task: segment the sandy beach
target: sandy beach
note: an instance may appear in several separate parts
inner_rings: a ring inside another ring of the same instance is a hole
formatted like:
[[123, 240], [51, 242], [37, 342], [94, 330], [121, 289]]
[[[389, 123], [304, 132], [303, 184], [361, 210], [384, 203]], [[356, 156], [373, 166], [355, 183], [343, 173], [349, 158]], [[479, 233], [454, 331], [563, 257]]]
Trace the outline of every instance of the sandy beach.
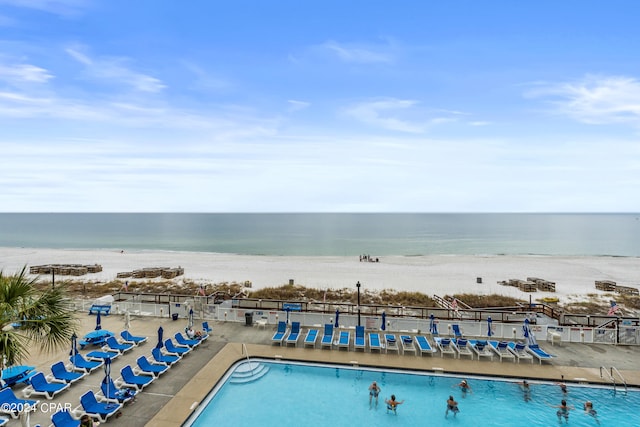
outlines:
[[[502, 256], [439, 255], [408, 257], [381, 257], [378, 262], [360, 262], [358, 257], [254, 256], [208, 253], [147, 251], [77, 250], [14, 248], [0, 248], [0, 268], [5, 275], [17, 272], [24, 266], [47, 264], [101, 264], [103, 272], [72, 278], [95, 282], [115, 281], [117, 273], [150, 267], [184, 267], [185, 275], [172, 280], [179, 286], [184, 280], [205, 284], [251, 281], [253, 289], [287, 284], [292, 278], [296, 284], [318, 288], [352, 288], [359, 280], [364, 291], [391, 289], [420, 292], [439, 295], [461, 293], [498, 294], [525, 299], [557, 296], [562, 302], [580, 300], [588, 294], [605, 294], [595, 289], [594, 280], [612, 280], [623, 286], [638, 286], [638, 258], [628, 257]], [[525, 279], [533, 276], [556, 282], [556, 293], [538, 292], [529, 294], [512, 287], [502, 286], [496, 282], [509, 279]], [[483, 283], [477, 283], [477, 278], [481, 278]]]

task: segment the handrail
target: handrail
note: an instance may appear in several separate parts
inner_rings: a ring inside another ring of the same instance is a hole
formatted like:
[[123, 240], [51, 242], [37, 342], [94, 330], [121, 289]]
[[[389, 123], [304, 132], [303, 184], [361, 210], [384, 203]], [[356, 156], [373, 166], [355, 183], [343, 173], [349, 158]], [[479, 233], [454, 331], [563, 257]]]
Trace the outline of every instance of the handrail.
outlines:
[[248, 350], [245, 343], [243, 341], [242, 346], [242, 354], [245, 354], [246, 356], [247, 363], [248, 363], [251, 370], [252, 377], [254, 374], [254, 367], [250, 360], [248, 352]]
[[610, 367], [608, 371], [605, 366], [601, 366], [600, 369], [600, 377], [603, 378], [603, 372], [607, 374], [607, 376], [612, 383], [613, 384], [614, 392], [616, 391], [616, 383], [615, 374], [618, 374], [617, 375], [622, 382], [623, 386], [624, 384], [625, 394], [627, 391], [627, 385], [626, 381], [619, 371], [618, 369], [613, 366]]

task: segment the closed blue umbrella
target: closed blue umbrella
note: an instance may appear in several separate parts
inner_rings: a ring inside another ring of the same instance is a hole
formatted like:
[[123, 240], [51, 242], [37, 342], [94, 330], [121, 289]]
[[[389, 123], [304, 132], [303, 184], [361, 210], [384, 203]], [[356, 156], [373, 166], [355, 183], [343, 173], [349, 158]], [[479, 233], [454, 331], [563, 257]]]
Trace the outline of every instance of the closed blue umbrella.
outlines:
[[188, 327], [189, 329], [193, 328], [194, 322], [194, 313], [192, 308], [190, 308], [188, 315]]
[[438, 335], [437, 323], [435, 322], [435, 318], [433, 314], [431, 314], [430, 317], [430, 333], [433, 335]]
[[104, 359], [104, 367], [105, 377], [103, 381], [104, 381], [106, 388], [107, 391], [106, 395], [108, 396], [110, 395], [109, 391], [109, 387], [111, 382], [110, 380], [111, 364], [111, 359], [112, 358], [108, 357]]
[[156, 348], [161, 349], [163, 346], [163, 329], [161, 325], [158, 330], [158, 344], [157, 342]]
[[70, 355], [73, 356], [77, 355], [78, 354], [77, 341], [77, 336], [74, 331], [71, 337], [71, 348]]
[[290, 307], [286, 307], [285, 309], [286, 315], [286, 323], [289, 324], [289, 317], [291, 309]]
[[491, 337], [493, 335], [492, 326], [492, 318], [489, 316], [487, 319], [488, 330], [487, 335], [489, 337]]
[[536, 340], [530, 328], [530, 324], [529, 319], [525, 319], [524, 321], [523, 328], [523, 334], [527, 341], [528, 345], [534, 345], [536, 344]]
[[381, 330], [386, 330], [386, 314], [384, 311], [382, 314]]
[[100, 310], [97, 310], [96, 319], [96, 325], [95, 330], [98, 330], [102, 329], [101, 326], [101, 317]]
[[335, 318], [335, 322], [334, 327], [339, 327], [339, 315], [340, 313], [338, 308], [336, 311]]

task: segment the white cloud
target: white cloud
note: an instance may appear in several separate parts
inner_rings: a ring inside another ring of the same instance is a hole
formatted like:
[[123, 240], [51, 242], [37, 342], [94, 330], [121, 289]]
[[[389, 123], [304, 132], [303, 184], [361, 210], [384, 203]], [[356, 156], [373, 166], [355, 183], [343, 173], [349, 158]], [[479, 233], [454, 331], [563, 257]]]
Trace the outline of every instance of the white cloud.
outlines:
[[640, 125], [640, 81], [632, 77], [618, 76], [595, 76], [591, 75], [577, 81], [553, 84], [542, 84], [524, 94], [529, 97], [549, 99], [555, 108], [555, 112], [566, 115], [580, 122], [592, 124], [627, 123]]
[[321, 45], [321, 48], [330, 52], [345, 62], [362, 63], [387, 63], [393, 60], [392, 54], [383, 51], [388, 50], [388, 46], [374, 48], [370, 47], [363, 47], [343, 44], [333, 41], [329, 41]]
[[88, 0], [0, 0], [0, 4], [9, 5], [9, 6], [25, 8], [38, 10], [58, 15], [67, 16], [76, 15], [84, 9], [88, 4]]
[[289, 105], [288, 111], [291, 112], [299, 111], [307, 108], [311, 105], [309, 104], [311, 103], [302, 101], [296, 100], [289, 100], [287, 101]]
[[392, 98], [380, 98], [355, 104], [345, 109], [343, 114], [369, 125], [380, 128], [390, 130], [411, 133], [421, 133], [426, 131], [430, 126], [455, 121], [457, 120], [457, 114], [446, 116], [432, 116], [433, 112], [428, 112], [417, 107], [420, 103], [415, 100], [407, 100]]
[[155, 93], [162, 91], [166, 86], [160, 79], [131, 70], [125, 66], [127, 59], [123, 58], [117, 58], [101, 57], [96, 59], [92, 58], [87, 54], [82, 52], [80, 48], [67, 48], [66, 51], [70, 56], [80, 63], [86, 66], [87, 73], [92, 78], [108, 82], [116, 82], [131, 87], [135, 90], [142, 92]]
[[20, 83], [24, 82], [33, 83], [45, 83], [54, 76], [46, 69], [29, 64], [22, 64], [4, 65], [0, 64], [0, 80], [4, 80], [13, 83]]

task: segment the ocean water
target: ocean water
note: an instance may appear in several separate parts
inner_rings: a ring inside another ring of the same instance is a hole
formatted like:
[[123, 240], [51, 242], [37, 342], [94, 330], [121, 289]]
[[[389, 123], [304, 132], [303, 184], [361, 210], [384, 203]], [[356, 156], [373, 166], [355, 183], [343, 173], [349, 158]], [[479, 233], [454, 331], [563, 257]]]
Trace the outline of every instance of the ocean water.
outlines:
[[270, 214], [112, 213], [4, 213], [0, 215], [0, 247], [190, 251], [259, 255], [350, 256], [362, 254], [411, 256], [436, 254], [467, 255], [489, 254], [494, 255], [539, 255], [640, 256], [640, 214], [399, 214], [393, 213], [373, 214], [321, 213]]

